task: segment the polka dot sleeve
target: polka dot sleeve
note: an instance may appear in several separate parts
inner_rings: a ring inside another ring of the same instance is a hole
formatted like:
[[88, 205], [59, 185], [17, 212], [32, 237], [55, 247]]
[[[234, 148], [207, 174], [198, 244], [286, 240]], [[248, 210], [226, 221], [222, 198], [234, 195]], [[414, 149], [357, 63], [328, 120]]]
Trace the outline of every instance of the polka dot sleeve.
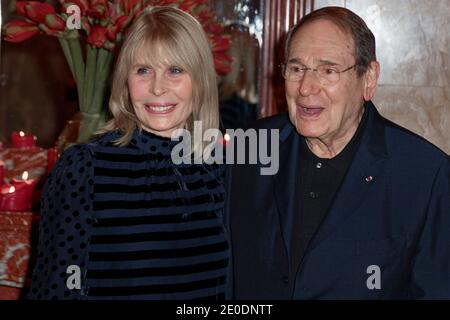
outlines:
[[[66, 150], [59, 160], [55, 168], [48, 178], [44, 187], [41, 205], [41, 218], [39, 232], [38, 256], [32, 278], [32, 282], [28, 298], [33, 299], [79, 299], [83, 294], [83, 288], [87, 257], [87, 250], [92, 222], [91, 212], [93, 192], [93, 166], [91, 153], [86, 145], [77, 145]], [[79, 268], [80, 282], [81, 286], [78, 290], [76, 280], [77, 272], [68, 272], [68, 266], [75, 266]]]

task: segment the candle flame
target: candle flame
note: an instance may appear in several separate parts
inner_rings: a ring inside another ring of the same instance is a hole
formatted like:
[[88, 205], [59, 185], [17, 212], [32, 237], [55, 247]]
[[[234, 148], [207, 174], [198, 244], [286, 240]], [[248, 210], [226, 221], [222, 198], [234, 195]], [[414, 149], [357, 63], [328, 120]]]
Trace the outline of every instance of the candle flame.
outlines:
[[231, 139], [229, 134], [227, 132], [224, 136], [224, 140], [227, 142], [231, 140], [229, 139]]
[[12, 185], [9, 189], [9, 193], [14, 193], [15, 191], [15, 187], [13, 186]]
[[22, 175], [22, 180], [27, 180], [29, 175], [28, 172], [29, 171], [24, 171]]
[[25, 133], [22, 131], [20, 131], [19, 134], [21, 137], [25, 136]]

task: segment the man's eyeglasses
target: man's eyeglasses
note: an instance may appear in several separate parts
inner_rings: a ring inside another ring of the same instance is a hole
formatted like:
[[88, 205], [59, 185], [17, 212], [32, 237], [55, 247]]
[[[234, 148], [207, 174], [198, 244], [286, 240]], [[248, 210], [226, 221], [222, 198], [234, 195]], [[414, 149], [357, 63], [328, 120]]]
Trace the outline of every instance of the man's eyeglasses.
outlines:
[[284, 64], [284, 63], [280, 65], [282, 72], [284, 78], [289, 81], [300, 81], [308, 70], [315, 72], [321, 84], [328, 85], [337, 83], [340, 79], [340, 74], [356, 67], [356, 64], [353, 65], [343, 70], [339, 70], [336, 66], [325, 65], [321, 65], [316, 68], [311, 68], [305, 67], [296, 63], [290, 63]]

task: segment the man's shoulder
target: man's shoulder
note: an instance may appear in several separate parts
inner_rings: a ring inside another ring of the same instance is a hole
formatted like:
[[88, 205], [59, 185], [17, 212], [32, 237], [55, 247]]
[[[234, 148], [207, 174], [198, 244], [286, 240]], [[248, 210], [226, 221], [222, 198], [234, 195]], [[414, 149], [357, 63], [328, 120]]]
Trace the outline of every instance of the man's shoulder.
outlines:
[[398, 155], [403, 157], [426, 158], [430, 159], [431, 158], [437, 161], [442, 160], [449, 157], [446, 153], [429, 141], [415, 133], [387, 119], [384, 119], [384, 123], [386, 128], [386, 136], [389, 153]]

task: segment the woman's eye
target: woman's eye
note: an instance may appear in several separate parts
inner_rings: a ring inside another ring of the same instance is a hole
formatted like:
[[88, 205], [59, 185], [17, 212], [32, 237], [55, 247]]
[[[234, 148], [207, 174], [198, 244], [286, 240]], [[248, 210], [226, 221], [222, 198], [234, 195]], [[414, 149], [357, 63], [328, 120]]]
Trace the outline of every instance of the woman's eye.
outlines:
[[173, 66], [169, 68], [169, 73], [172, 75], [180, 74], [184, 72], [185, 71], [181, 68], [174, 66]]
[[139, 67], [136, 72], [136, 73], [140, 75], [147, 74], [148, 74], [150, 70], [147, 68], [143, 67]]

